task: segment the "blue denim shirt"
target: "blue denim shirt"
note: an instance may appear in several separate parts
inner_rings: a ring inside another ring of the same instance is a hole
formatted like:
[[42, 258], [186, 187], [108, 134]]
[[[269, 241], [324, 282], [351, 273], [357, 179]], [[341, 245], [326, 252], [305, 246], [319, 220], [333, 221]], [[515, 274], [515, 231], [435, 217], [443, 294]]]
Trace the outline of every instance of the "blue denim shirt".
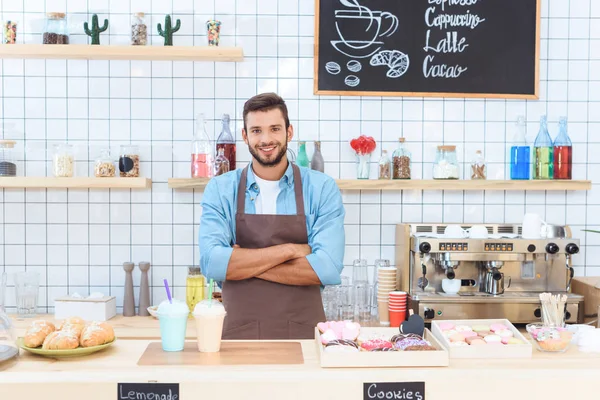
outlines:
[[[300, 166], [308, 236], [308, 242], [313, 252], [306, 257], [323, 285], [333, 285], [341, 283], [340, 275], [342, 271], [345, 242], [344, 220], [345, 212], [340, 192], [334, 180], [327, 175]], [[226, 279], [227, 268], [235, 242], [238, 185], [241, 177], [242, 169], [238, 169], [210, 180], [205, 189], [202, 202], [202, 213], [199, 231], [199, 242], [202, 273], [208, 278], [220, 282]], [[288, 215], [296, 214], [296, 205], [294, 189], [294, 177], [292, 167], [290, 163], [279, 183], [281, 190], [277, 199], [277, 214]], [[259, 191], [251, 166], [248, 171], [245, 195], [245, 213], [255, 214], [255, 201]]]

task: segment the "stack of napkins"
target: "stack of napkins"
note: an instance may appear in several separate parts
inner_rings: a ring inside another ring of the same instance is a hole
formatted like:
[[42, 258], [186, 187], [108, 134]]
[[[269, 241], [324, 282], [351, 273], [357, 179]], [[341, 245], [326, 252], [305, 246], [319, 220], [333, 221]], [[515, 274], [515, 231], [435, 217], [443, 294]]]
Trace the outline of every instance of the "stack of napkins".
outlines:
[[584, 352], [589, 352], [600, 353], [600, 329], [586, 329], [586, 330], [579, 332], [579, 336], [578, 341], [579, 351]]

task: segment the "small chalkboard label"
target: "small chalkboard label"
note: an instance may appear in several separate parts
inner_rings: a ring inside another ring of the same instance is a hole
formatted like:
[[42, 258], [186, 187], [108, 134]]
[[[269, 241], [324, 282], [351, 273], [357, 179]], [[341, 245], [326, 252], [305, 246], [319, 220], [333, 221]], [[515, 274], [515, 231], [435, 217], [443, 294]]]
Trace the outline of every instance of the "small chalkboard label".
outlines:
[[179, 393], [179, 384], [165, 383], [118, 383], [118, 400], [180, 400]]
[[392, 400], [425, 400], [425, 382], [383, 382], [381, 383], [364, 383], [363, 390], [363, 399]]

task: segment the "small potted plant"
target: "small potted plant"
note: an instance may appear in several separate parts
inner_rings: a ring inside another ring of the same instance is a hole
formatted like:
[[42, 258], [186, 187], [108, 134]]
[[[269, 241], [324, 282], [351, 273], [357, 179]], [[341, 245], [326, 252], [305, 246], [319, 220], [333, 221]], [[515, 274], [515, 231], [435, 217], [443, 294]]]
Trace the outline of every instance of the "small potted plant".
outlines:
[[362, 135], [357, 138], [351, 140], [350, 145], [355, 152], [357, 157], [357, 179], [369, 179], [370, 171], [370, 160], [372, 152], [376, 149], [376, 142], [371, 136]]

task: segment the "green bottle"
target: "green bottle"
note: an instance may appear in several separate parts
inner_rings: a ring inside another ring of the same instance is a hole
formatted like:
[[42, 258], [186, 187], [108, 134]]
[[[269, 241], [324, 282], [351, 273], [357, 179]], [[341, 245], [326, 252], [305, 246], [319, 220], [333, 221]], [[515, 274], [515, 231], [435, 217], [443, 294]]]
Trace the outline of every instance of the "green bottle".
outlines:
[[545, 115], [540, 118], [540, 129], [534, 143], [533, 175], [533, 179], [553, 179], [553, 168], [554, 170], [553, 161], [553, 143], [548, 132], [547, 125], [547, 119]]
[[309, 166], [310, 162], [306, 152], [306, 143], [302, 141], [303, 142], [299, 142], [299, 148], [298, 157], [297, 155], [296, 163], [298, 166], [307, 167]]

